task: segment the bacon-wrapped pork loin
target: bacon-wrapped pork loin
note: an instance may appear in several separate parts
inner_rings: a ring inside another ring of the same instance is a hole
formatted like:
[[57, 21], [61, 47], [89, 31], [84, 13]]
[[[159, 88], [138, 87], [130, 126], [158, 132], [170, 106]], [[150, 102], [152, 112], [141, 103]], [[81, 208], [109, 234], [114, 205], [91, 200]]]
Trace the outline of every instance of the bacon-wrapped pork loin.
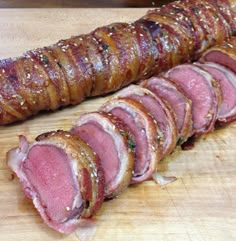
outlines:
[[236, 119], [236, 74], [229, 69], [224, 67], [224, 66], [214, 63], [210, 62], [207, 63], [199, 65], [210, 73], [214, 78], [215, 79], [219, 82], [222, 93], [222, 103], [219, 110], [217, 118], [217, 122], [221, 125], [232, 122]]
[[75, 136], [68, 132], [60, 131], [43, 134], [37, 137], [35, 142], [30, 145], [24, 136], [20, 137], [19, 147], [8, 151], [8, 163], [11, 168], [18, 176], [22, 184], [25, 193], [28, 198], [32, 199], [34, 205], [47, 225], [56, 230], [63, 233], [70, 233], [78, 227], [81, 218], [87, 218], [92, 216], [100, 207], [104, 199], [104, 175], [98, 158], [87, 144], [81, 140], [78, 136]]
[[105, 198], [111, 198], [115, 197], [123, 191], [130, 183], [134, 166], [133, 138], [131, 134], [123, 122], [116, 117], [110, 114], [104, 113], [94, 112], [90, 112], [92, 113], [83, 114], [75, 123], [72, 129], [72, 133], [80, 136], [93, 150], [97, 154], [101, 161], [105, 176]]
[[161, 159], [162, 155], [163, 144], [160, 140], [162, 136], [160, 129], [153, 117], [149, 113], [147, 109], [139, 102], [130, 98], [114, 98], [104, 104], [100, 109], [102, 111], [108, 112], [122, 120], [129, 129], [134, 139], [133, 147], [135, 152], [135, 161], [132, 179], [132, 183], [138, 183], [150, 179], [157, 167], [158, 161]]
[[191, 136], [192, 130], [192, 104], [191, 100], [187, 97], [183, 90], [175, 82], [170, 80], [170, 79], [163, 77], [152, 77], [142, 82], [141, 85], [142, 86], [148, 89], [166, 101], [171, 107], [175, 114], [176, 118], [178, 133], [178, 140], [177, 142], [179, 145], [185, 141]]
[[[162, 74], [166, 77], [153, 77], [145, 81], [141, 86], [132, 86], [120, 92], [101, 107], [99, 112], [88, 113], [81, 116], [70, 132], [58, 131], [43, 134], [37, 137], [35, 142], [29, 144], [25, 137], [21, 135], [19, 147], [9, 151], [7, 157], [9, 166], [18, 175], [25, 193], [33, 202], [46, 224], [59, 232], [70, 233], [77, 227], [81, 219], [91, 217], [100, 207], [104, 198], [112, 198], [121, 193], [131, 183], [138, 183], [154, 177], [158, 161], [173, 149], [178, 136], [181, 143], [193, 134], [197, 135], [211, 131], [214, 127], [216, 120], [225, 123], [235, 120], [236, 97], [235, 90], [236, 52], [235, 54], [236, 38], [232, 39], [221, 47], [214, 47], [205, 53], [201, 59], [204, 64], [182, 64]], [[171, 3], [159, 9], [149, 11], [146, 16], [131, 24], [117, 23], [96, 29], [92, 33], [63, 40], [52, 46], [27, 52], [22, 57], [0, 61], [0, 124], [5, 124], [24, 119], [42, 110], [54, 110], [61, 106], [80, 103], [84, 98], [114, 91], [132, 82], [141, 80], [183, 62], [194, 60], [205, 50], [215, 44], [220, 43], [236, 30], [236, 0], [199, 1], [186, 0]]]
[[187, 96], [192, 102], [193, 133], [191, 134], [198, 135], [207, 133], [213, 130], [215, 125], [216, 120], [218, 115], [218, 110], [221, 104], [222, 98], [219, 83], [215, 80], [211, 74], [199, 67], [192, 64], [184, 64], [175, 67], [169, 70], [165, 75], [167, 77], [171, 79], [177, 83], [183, 90]]
[[132, 23], [116, 23], [96, 29], [89, 34], [73, 37], [59, 42], [51, 46], [26, 52], [23, 56], [16, 58], [11, 58], [0, 61], [0, 125], [26, 119], [42, 110], [55, 110], [60, 107], [79, 103], [87, 97], [100, 95], [115, 91], [132, 82], [136, 82], [168, 69], [178, 64], [196, 59], [206, 49], [229, 38], [236, 28], [236, 20], [235, 0], [218, 1], [206, 0], [197, 1], [191, 0], [185, 0], [171, 3], [158, 9], [150, 11], [143, 17]]
[[218, 45], [209, 49], [209, 50], [204, 53], [200, 59], [200, 62], [204, 63], [207, 62], [211, 62], [219, 64], [226, 67], [230, 69], [235, 73], [236, 73], [236, 37], [232, 37], [229, 41], [224, 42], [224, 44]]
[[163, 157], [172, 152], [176, 145], [177, 139], [177, 134], [176, 117], [173, 111], [167, 102], [156, 95], [147, 89], [136, 85], [132, 85], [126, 88], [125, 88], [117, 93], [114, 98], [120, 97], [133, 99], [141, 103], [146, 108], [148, 113], [151, 114], [154, 119], [159, 127], [161, 135], [159, 141], [162, 142], [162, 155]]

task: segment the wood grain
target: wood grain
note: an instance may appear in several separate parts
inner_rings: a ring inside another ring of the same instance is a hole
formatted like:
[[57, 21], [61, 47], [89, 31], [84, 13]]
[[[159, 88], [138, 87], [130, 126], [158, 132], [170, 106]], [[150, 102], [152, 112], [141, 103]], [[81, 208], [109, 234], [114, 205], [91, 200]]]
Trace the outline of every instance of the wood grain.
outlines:
[[[197, 140], [195, 147], [192, 151], [182, 151], [178, 149], [160, 163], [159, 170], [164, 175], [173, 175], [177, 177], [177, 181], [164, 187], [160, 187], [151, 181], [131, 187], [116, 199], [105, 203], [95, 218], [93, 228], [89, 230], [91, 240], [116, 241], [134, 240], [139, 241], [149, 240], [168, 241], [232, 241], [236, 239], [236, 122]], [[31, 142], [37, 134], [48, 131], [58, 129], [70, 129], [72, 122], [83, 112], [96, 110], [108, 97], [90, 99], [77, 106], [69, 107], [54, 113], [43, 113], [36, 117], [24, 122], [0, 128], [0, 240], [9, 241], [26, 241], [30, 240], [37, 241], [50, 241], [61, 240], [70, 241], [79, 240], [79, 230], [68, 236], [61, 235], [46, 227], [30, 202], [24, 196], [18, 180], [7, 167], [5, 157], [6, 152], [18, 143], [18, 135], [25, 134]], [[98, 26], [116, 21], [131, 21], [145, 14], [146, 9], [46, 9], [41, 10], [35, 9], [21, 9], [15, 10], [1, 9], [0, 14], [0, 58], [20, 55], [25, 50], [50, 44], [60, 39], [81, 33], [86, 33]]]

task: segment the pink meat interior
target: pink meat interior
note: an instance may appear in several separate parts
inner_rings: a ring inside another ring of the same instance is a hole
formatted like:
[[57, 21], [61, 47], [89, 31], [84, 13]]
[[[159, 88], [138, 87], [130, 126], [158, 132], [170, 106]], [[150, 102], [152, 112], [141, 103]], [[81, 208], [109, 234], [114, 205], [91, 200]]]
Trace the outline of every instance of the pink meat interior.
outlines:
[[175, 88], [162, 82], [163, 81], [159, 80], [152, 83], [148, 87], [152, 92], [166, 100], [167, 100], [173, 110], [176, 115], [177, 119], [177, 124], [178, 130], [180, 133], [182, 129], [184, 124], [185, 114], [185, 109], [186, 101], [183, 95]]
[[113, 138], [107, 133], [104, 130], [99, 124], [91, 121], [84, 124], [80, 126], [75, 128], [73, 131], [74, 133], [78, 133], [83, 140], [88, 143], [95, 153], [97, 154], [101, 161], [102, 166], [104, 170], [106, 186], [110, 185], [110, 184], [116, 177], [119, 171], [119, 159], [115, 144]]
[[134, 176], [138, 176], [144, 174], [147, 169], [149, 161], [148, 148], [147, 138], [146, 136], [145, 129], [141, 122], [137, 123], [132, 115], [131, 115], [125, 110], [121, 108], [117, 107], [117, 108], [112, 109], [111, 113], [115, 116], [119, 117], [122, 121], [126, 124], [135, 140], [135, 159]]
[[219, 51], [212, 51], [210, 52], [204, 56], [205, 61], [217, 63], [227, 67], [236, 73], [236, 61], [232, 59], [232, 58], [225, 54]]
[[[77, 210], [79, 213], [79, 209], [75, 210], [72, 210], [73, 203], [76, 196], [80, 195], [78, 184], [74, 180], [71, 167], [69, 163], [68, 158], [64, 151], [52, 145], [48, 145], [36, 145], [31, 148], [26, 159], [23, 164], [23, 169], [27, 178], [36, 192], [38, 197], [45, 212], [49, 220], [57, 223], [61, 223], [65, 221], [72, 216], [77, 215]], [[81, 206], [83, 201], [79, 200], [79, 202]]]
[[207, 115], [212, 106], [212, 93], [210, 88], [212, 88], [207, 82], [205, 78], [200, 74], [191, 68], [185, 66], [181, 66], [181, 68], [177, 68], [170, 72], [170, 76], [169, 77], [177, 82], [182, 88], [185, 92], [188, 97], [192, 100], [192, 108], [193, 122], [193, 126], [195, 130], [199, 130], [208, 124]]
[[168, 119], [167, 121], [166, 115], [161, 104], [158, 101], [151, 97], [147, 95], [142, 96], [136, 95], [135, 94], [131, 96], [131, 98], [136, 100], [139, 101], [141, 100], [145, 107], [147, 109], [157, 122], [158, 124], [158, 126], [163, 134], [164, 138], [164, 147], [167, 146], [165, 145], [171, 141], [169, 139], [171, 138], [169, 132]]
[[204, 66], [204, 68], [206, 68], [208, 72], [212, 74], [215, 79], [218, 80], [219, 83], [222, 91], [223, 97], [223, 101], [221, 106], [220, 111], [218, 115], [219, 117], [222, 116], [227, 115], [236, 105], [236, 90], [231, 81], [227, 78], [226, 74], [219, 70], [213, 67], [208, 66]]

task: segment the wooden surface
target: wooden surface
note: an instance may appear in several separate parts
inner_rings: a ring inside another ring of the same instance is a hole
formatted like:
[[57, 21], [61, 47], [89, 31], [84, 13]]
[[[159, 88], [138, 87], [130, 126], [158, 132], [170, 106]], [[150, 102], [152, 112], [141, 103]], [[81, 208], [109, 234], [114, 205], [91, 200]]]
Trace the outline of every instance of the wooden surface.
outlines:
[[[89, 231], [91, 240], [116, 241], [134, 240], [163, 241], [236, 241], [236, 122], [213, 133], [201, 138], [197, 141], [194, 149], [190, 151], [182, 151], [178, 149], [171, 155], [162, 161], [159, 166], [160, 172], [164, 175], [173, 175], [177, 177], [177, 181], [164, 187], [160, 187], [151, 181], [131, 187], [116, 199], [105, 203], [94, 220], [94, 227]], [[17, 145], [18, 140], [17, 135], [25, 134], [31, 142], [37, 134], [51, 130], [60, 129], [68, 130], [71, 126], [71, 122], [79, 116], [81, 112], [95, 110], [104, 102], [106, 98], [95, 98], [75, 107], [66, 108], [57, 112], [42, 114], [25, 122], [5, 127], [0, 127], [0, 241], [53, 241], [57, 240], [76, 241], [81, 237], [79, 230], [68, 236], [61, 235], [46, 227], [30, 202], [24, 196], [17, 178], [13, 178], [12, 173], [6, 165], [5, 154], [9, 149]], [[128, 21], [133, 20], [145, 14], [146, 9], [63, 9], [39, 10], [35, 9], [27, 10], [7, 10], [0, 10], [0, 54], [1, 58], [20, 55], [25, 50], [50, 44], [60, 39], [81, 33], [86, 33], [96, 27], [105, 24], [116, 21]]]

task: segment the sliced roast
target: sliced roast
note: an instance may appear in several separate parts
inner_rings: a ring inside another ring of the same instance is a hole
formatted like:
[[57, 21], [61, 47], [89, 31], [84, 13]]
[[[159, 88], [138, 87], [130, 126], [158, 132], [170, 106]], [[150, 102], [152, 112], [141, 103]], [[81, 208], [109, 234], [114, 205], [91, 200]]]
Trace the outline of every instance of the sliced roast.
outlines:
[[74, 136], [68, 132], [58, 131], [43, 134], [36, 138], [36, 141], [30, 145], [24, 136], [20, 137], [19, 147], [9, 151], [7, 157], [9, 165], [19, 178], [22, 184], [25, 193], [28, 198], [32, 199], [34, 205], [47, 225], [56, 230], [63, 233], [69, 233], [76, 229], [80, 222], [80, 218], [87, 218], [92, 216], [100, 207], [104, 199], [104, 177], [98, 157], [94, 154], [90, 147], [78, 137]]
[[220, 124], [229, 123], [235, 120], [236, 118], [236, 74], [229, 69], [221, 65], [215, 63], [207, 62], [209, 63], [202, 64], [196, 63], [199, 65], [207, 71], [219, 82], [222, 93], [222, 97], [223, 97], [219, 112], [218, 113], [217, 120]]
[[132, 85], [118, 92], [115, 96], [118, 97], [127, 97], [138, 101], [145, 106], [145, 107], [155, 120], [161, 131], [160, 142], [162, 142], [162, 157], [172, 152], [176, 145], [177, 139], [177, 130], [175, 114], [169, 105], [163, 100], [147, 89], [136, 85]]
[[99, 157], [104, 171], [105, 177], [105, 198], [112, 198], [116, 196], [126, 189], [130, 183], [132, 175], [132, 171], [134, 166], [134, 155], [132, 143], [132, 137], [127, 128], [118, 118], [107, 113], [91, 112], [82, 115], [75, 123], [71, 131], [75, 134], [79, 135], [93, 150]]
[[150, 179], [157, 167], [158, 162], [161, 158], [162, 148], [160, 141], [160, 136], [161, 134], [158, 126], [152, 116], [148, 112], [146, 108], [139, 102], [130, 98], [113, 98], [104, 104], [100, 109], [102, 111], [108, 112], [122, 120], [126, 125], [129, 129], [134, 139], [135, 161], [132, 179], [131, 183], [138, 183]]
[[215, 122], [217, 118], [218, 113], [218, 109], [221, 103], [221, 91], [218, 83], [211, 74], [196, 66], [191, 64], [184, 64], [175, 67], [169, 70], [165, 75], [167, 77], [171, 79], [177, 83], [184, 91], [188, 98], [192, 100], [193, 131], [192, 135], [198, 135], [210, 132], [214, 129]]
[[190, 99], [188, 98], [187, 97], [183, 91], [180, 86], [179, 86], [168, 78], [160, 77], [153, 77], [151, 78], [146, 80], [140, 85], [148, 89], [168, 102], [174, 112], [176, 116], [178, 133], [178, 144], [180, 144], [187, 140], [190, 136], [192, 132], [192, 111], [191, 107], [192, 103]]
[[204, 63], [207, 62], [211, 62], [219, 64], [224, 66], [230, 69], [235, 73], [236, 73], [236, 37], [232, 37], [230, 40], [221, 45], [213, 47], [206, 51], [202, 56], [200, 60], [200, 62]]

